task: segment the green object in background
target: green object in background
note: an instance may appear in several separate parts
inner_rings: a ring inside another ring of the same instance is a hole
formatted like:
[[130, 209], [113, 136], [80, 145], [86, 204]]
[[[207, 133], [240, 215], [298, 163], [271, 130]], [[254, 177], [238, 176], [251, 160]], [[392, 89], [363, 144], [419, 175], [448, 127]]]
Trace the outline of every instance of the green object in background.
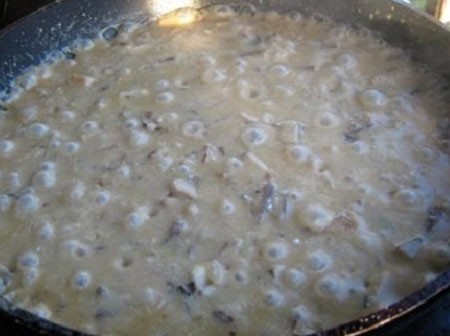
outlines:
[[427, 0], [410, 0], [411, 4], [417, 8], [422, 9], [424, 10], [426, 7]]

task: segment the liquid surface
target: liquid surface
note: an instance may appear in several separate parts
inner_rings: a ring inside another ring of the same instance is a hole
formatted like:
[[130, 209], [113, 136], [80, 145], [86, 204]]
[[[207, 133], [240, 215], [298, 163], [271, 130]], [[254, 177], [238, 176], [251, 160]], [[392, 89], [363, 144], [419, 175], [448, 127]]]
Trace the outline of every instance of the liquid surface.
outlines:
[[258, 13], [251, 16], [236, 15], [224, 6], [193, 14], [193, 24], [170, 16], [149, 25], [108, 28], [96, 42], [70, 55], [70, 59], [36, 68], [24, 81], [28, 88], [0, 110], [0, 294], [34, 313], [82, 331], [108, 335], [298, 335], [333, 327], [382, 308], [417, 290], [450, 265], [450, 165], [447, 132], [450, 122], [444, 113], [449, 101], [440, 91], [441, 83], [409, 60], [407, 56], [362, 30], [356, 30], [321, 19]]

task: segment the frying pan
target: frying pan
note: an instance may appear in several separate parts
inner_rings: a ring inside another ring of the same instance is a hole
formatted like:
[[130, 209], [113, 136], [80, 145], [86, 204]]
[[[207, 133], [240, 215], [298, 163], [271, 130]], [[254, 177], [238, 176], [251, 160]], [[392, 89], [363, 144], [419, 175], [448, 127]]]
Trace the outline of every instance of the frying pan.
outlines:
[[[9, 93], [13, 90], [12, 81], [31, 67], [49, 59], [57, 51], [63, 52], [77, 40], [97, 37], [100, 30], [118, 21], [133, 20], [158, 15], [159, 2], [176, 8], [177, 2], [195, 7], [228, 2], [223, 0], [58, 0], [56, 2], [41, 9], [0, 32], [0, 92]], [[362, 26], [378, 32], [390, 44], [401, 48], [408, 52], [414, 60], [426, 64], [446, 81], [450, 89], [450, 31], [427, 15], [418, 12], [400, 1], [390, 0], [251, 0], [244, 2], [239, 2], [237, 6], [240, 10], [248, 10], [247, 3], [263, 10], [275, 10], [281, 12], [297, 11], [307, 15], [319, 13], [329, 17], [336, 21], [358, 26]], [[324, 336], [341, 335], [391, 335], [404, 334], [406, 326], [422, 320], [419, 319], [440, 304], [450, 296], [450, 268], [418, 291], [398, 302], [377, 312], [315, 334]], [[87, 335], [43, 319], [17, 307], [0, 296], [0, 326], [3, 320], [29, 330], [23, 334], [64, 335]], [[6, 95], [0, 95], [0, 107]]]

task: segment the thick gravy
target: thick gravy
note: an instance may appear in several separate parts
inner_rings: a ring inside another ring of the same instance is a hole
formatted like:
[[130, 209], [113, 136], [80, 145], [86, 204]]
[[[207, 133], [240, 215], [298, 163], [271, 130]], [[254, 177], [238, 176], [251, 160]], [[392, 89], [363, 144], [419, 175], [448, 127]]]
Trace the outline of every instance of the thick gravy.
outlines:
[[[68, 59], [38, 67], [21, 80], [27, 88], [4, 104], [0, 116], [0, 293], [16, 304], [44, 317], [86, 332], [110, 335], [282, 335], [303, 334], [326, 329], [385, 307], [423, 286], [450, 265], [450, 161], [446, 131], [450, 122], [445, 115], [450, 100], [440, 91], [441, 83], [398, 51], [364, 30], [357, 30], [319, 18], [263, 13], [243, 17], [222, 6], [199, 12], [185, 11], [149, 24], [112, 26], [102, 32], [102, 37], [68, 54]], [[195, 22], [178, 26], [177, 15], [193, 15]]]

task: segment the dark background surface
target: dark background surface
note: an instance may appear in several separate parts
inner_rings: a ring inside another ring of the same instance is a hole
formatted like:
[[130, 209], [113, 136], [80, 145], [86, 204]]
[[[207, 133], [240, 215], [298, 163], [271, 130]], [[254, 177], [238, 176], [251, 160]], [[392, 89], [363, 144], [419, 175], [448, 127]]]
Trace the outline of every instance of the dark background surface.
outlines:
[[0, 29], [10, 23], [13, 22], [31, 12], [40, 7], [53, 2], [53, 0], [0, 0]]
[[[450, 336], [450, 292], [448, 289], [445, 294], [436, 299], [424, 309], [422, 309], [419, 317], [415, 318], [405, 328], [401, 322], [399, 331], [394, 333], [394, 335], [431, 336]], [[42, 6], [55, 1], [53, 0], [0, 0], [0, 29]], [[0, 336], [35, 336], [38, 334], [24, 327], [19, 325], [12, 321], [0, 316]], [[386, 331], [386, 335], [393, 334]]]

